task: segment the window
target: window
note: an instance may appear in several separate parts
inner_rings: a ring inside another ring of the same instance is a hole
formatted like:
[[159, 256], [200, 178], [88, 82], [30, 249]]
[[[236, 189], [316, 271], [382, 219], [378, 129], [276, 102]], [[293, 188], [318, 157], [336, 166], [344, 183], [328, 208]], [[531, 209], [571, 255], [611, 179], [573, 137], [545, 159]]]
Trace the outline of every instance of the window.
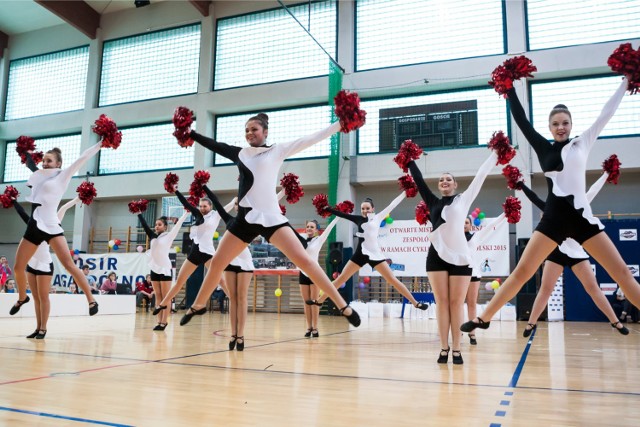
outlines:
[[104, 42], [103, 50], [102, 74], [100, 85], [100, 106], [195, 93], [197, 92], [200, 49], [200, 25], [198, 24]]
[[496, 0], [367, 0], [358, 0], [356, 4], [356, 67], [357, 71], [380, 68], [505, 53], [503, 14], [503, 2]]
[[[62, 153], [63, 163], [63, 167], [72, 163], [80, 156], [81, 134], [75, 134], [69, 135], [41, 138], [35, 140], [37, 151], [41, 151], [45, 152], [55, 147], [61, 148]], [[26, 181], [32, 173], [25, 165], [21, 163], [19, 155], [15, 152], [16, 146], [16, 142], [7, 142], [4, 175], [4, 182]], [[81, 169], [75, 176], [86, 174], [86, 169]]]
[[193, 147], [185, 148], [179, 146], [172, 134], [174, 130], [173, 124], [168, 124], [153, 125], [122, 129], [122, 142], [118, 150], [102, 150], [100, 154], [99, 174], [106, 174], [186, 168], [194, 167], [194, 151]]
[[[280, 8], [272, 10], [229, 18], [219, 19], [217, 23], [217, 37], [214, 90], [280, 81], [327, 75], [329, 59], [325, 53], [290, 15], [286, 10]], [[300, 23], [302, 23], [324, 49], [335, 59], [336, 56], [337, 20], [337, 1], [311, 2], [288, 8]]]
[[[331, 122], [331, 110], [329, 106], [316, 106], [312, 107], [265, 112], [269, 117], [269, 135], [267, 140], [268, 144], [291, 142], [301, 137], [323, 129], [329, 126]], [[247, 112], [246, 114], [227, 116], [219, 116], [216, 121], [216, 140], [230, 144], [243, 147], [247, 145], [244, 136], [245, 125], [248, 119], [256, 114]], [[330, 139], [326, 139], [291, 157], [293, 159], [328, 156], [330, 152]], [[232, 163], [228, 160], [216, 155], [214, 162], [218, 165]]]
[[359, 131], [358, 154], [380, 152], [380, 110], [394, 108], [464, 101], [474, 101], [477, 109], [478, 143], [484, 146], [489, 140], [494, 132], [500, 130], [507, 131], [507, 111], [505, 102], [492, 88], [487, 89], [469, 89], [460, 91], [395, 98], [391, 98], [375, 100], [363, 100], [361, 104], [363, 109], [367, 111], [367, 123]]
[[[533, 126], [543, 135], [551, 139], [551, 135], [548, 131], [548, 114], [554, 106], [560, 103], [565, 104], [571, 112], [573, 124], [572, 129], [572, 135], [577, 136], [593, 124], [604, 106], [619, 86], [621, 81], [620, 75], [604, 77], [546, 82], [531, 82], [532, 116]], [[600, 135], [602, 137], [634, 135], [640, 134], [640, 123], [637, 119], [640, 115], [640, 99], [636, 96], [625, 95], [621, 104]]]
[[640, 3], [636, 0], [527, 0], [526, 5], [527, 9], [529, 49], [533, 50], [620, 40], [626, 40], [640, 37]]
[[89, 55], [88, 46], [10, 61], [5, 120], [12, 120], [77, 110], [84, 108]]

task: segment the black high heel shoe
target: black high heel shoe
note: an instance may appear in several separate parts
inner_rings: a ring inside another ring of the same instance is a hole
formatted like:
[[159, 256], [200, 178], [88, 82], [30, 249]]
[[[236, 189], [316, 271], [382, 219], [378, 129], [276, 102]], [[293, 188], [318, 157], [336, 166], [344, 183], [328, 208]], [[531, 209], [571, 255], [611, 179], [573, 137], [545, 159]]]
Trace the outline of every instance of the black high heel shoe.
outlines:
[[310, 328], [311, 329], [307, 329], [306, 334], [305, 332], [304, 337], [309, 338], [311, 337], [312, 329]]
[[416, 306], [414, 307], [423, 311], [428, 309], [430, 305], [431, 304], [427, 303], [418, 302]]
[[10, 311], [10, 315], [14, 315], [20, 311], [21, 306], [29, 302], [30, 301], [30, 297], [27, 295], [24, 300], [20, 301], [19, 299], [16, 304], [11, 307]]
[[37, 335], [35, 336], [35, 340], [36, 339], [40, 340], [45, 338], [47, 331], [48, 330], [39, 330]]
[[158, 315], [161, 311], [166, 309], [168, 307], [165, 305], [161, 305], [154, 307], [152, 314], [154, 315]]
[[[453, 350], [452, 353], [452, 360], [453, 364], [460, 365], [464, 364], [463, 363], [463, 360], [461, 355], [461, 351], [459, 350]], [[456, 354], [457, 352], [457, 356]]]
[[484, 329], [488, 329], [490, 325], [490, 321], [486, 322], [479, 317], [477, 317], [478, 321], [478, 323], [474, 322], [471, 320], [462, 324], [460, 328], [461, 331], [467, 333], [471, 332], [477, 328]]
[[441, 349], [439, 356], [437, 360], [437, 363], [441, 364], [445, 364], [448, 363], [448, 357], [450, 349], [450, 348], [446, 349]]
[[27, 336], [26, 337], [26, 338], [31, 339], [35, 338], [38, 334], [39, 333], [39, 329], [36, 329], [34, 332]]
[[[615, 329], [621, 334], [623, 335], [627, 335], [629, 334], [629, 330], [619, 321], [615, 323], [611, 323], [611, 326]], [[619, 323], [621, 326], [621, 328], [616, 327]]]
[[98, 313], [99, 309], [99, 305], [96, 301], [92, 301], [94, 302], [89, 303], [89, 315], [92, 316], [93, 316]]
[[316, 300], [305, 300], [305, 304], [310, 305], [322, 306], [324, 304], [322, 303], [321, 303]]
[[313, 329], [312, 332], [312, 337], [316, 338], [319, 337], [319, 333], [317, 329]]
[[349, 323], [355, 327], [356, 327], [360, 326], [361, 322], [360, 316], [359, 315], [352, 307], [351, 310], [351, 314], [347, 315], [343, 314], [345, 310], [351, 306], [347, 305], [339, 310], [341, 315], [345, 316], [349, 322]]
[[197, 310], [192, 307], [190, 307], [180, 321], [180, 325], [183, 326], [190, 322], [191, 318], [196, 315], [202, 315], [206, 313], [207, 309], [206, 307], [203, 307]]
[[[237, 337], [237, 341], [236, 350], [239, 351], [243, 351], [244, 349], [244, 338], [243, 336], [241, 337]], [[243, 341], [240, 341], [241, 340]]]
[[229, 351], [231, 351], [235, 349], [236, 344], [237, 340], [237, 336], [235, 335], [230, 336], [233, 338], [229, 343]]
[[164, 331], [168, 324], [166, 323], [159, 323], [152, 329], [155, 331]]
[[523, 337], [527, 338], [528, 337], [533, 333], [533, 331], [537, 329], [537, 324], [533, 324], [529, 323], [525, 328], [523, 332]]

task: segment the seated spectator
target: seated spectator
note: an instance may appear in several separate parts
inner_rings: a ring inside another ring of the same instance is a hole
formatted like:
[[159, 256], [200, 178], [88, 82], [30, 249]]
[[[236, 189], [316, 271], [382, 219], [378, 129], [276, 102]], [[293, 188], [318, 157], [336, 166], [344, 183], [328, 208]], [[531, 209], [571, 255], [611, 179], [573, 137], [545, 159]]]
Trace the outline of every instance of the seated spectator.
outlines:
[[117, 276], [115, 272], [110, 272], [108, 276], [103, 282], [100, 288], [100, 293], [105, 294], [116, 294], [117, 286], [117, 281], [116, 283]]
[[211, 297], [212, 301], [217, 301], [219, 305], [219, 309], [220, 313], [225, 313], [224, 306], [226, 295], [224, 291], [220, 285], [218, 285]]
[[91, 293], [94, 294], [100, 294], [95, 278], [89, 275], [90, 271], [90, 269], [89, 265], [85, 264], [82, 268], [82, 272], [86, 277], [88, 282], [91, 289]]
[[77, 285], [75, 283], [71, 283], [68, 288], [68, 293], [71, 294], [79, 294]]
[[15, 293], [17, 292], [15, 286], [16, 286], [15, 281], [14, 279], [8, 279], [6, 283], [5, 284], [5, 293]]
[[152, 286], [151, 281], [151, 276], [147, 274], [146, 280], [142, 280], [136, 283], [136, 302], [138, 307], [142, 307], [142, 301], [146, 299], [146, 311], [149, 311], [149, 306], [155, 306], [155, 293]]
[[627, 300], [622, 290], [618, 287], [616, 294], [616, 301], [618, 304], [622, 304], [622, 311], [619, 318], [621, 322], [640, 322], [639, 310], [632, 303]]

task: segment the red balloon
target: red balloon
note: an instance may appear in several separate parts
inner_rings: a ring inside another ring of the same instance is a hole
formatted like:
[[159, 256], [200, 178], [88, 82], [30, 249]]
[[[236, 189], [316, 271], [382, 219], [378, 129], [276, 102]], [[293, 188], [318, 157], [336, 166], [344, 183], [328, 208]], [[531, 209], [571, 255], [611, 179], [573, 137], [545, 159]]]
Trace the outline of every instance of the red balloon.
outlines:
[[339, 273], [338, 272], [334, 272], [332, 275], [333, 280], [334, 279], [337, 279], [339, 275]]
[[365, 284], [369, 284], [371, 280], [371, 278], [367, 276], [365, 278], [364, 276], [362, 280]]
[[75, 253], [74, 250], [70, 250], [69, 252], [72, 257], [76, 254]]
[[120, 239], [115, 239], [115, 245], [119, 245], [118, 246], [122, 244], [120, 243], [122, 243]]

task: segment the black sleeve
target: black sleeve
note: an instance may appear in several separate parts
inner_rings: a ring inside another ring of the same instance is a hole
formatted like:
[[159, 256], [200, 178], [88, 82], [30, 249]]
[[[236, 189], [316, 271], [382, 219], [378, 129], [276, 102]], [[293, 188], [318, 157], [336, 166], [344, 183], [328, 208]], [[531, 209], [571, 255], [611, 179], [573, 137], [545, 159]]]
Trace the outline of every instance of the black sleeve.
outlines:
[[507, 100], [511, 113], [519, 128], [538, 156], [540, 161], [551, 146], [546, 138], [539, 134], [533, 127], [527, 118], [523, 107], [518, 98], [514, 87], [508, 91], [508, 96]]
[[298, 239], [304, 248], [306, 249], [308, 245], [308, 243], [298, 232], [291, 224], [288, 224], [289, 226], [293, 231], [295, 235]]
[[521, 188], [524, 193], [529, 200], [540, 209], [544, 211], [546, 203], [546, 202], [539, 198], [537, 194], [527, 186], [523, 183], [522, 182], [521, 187]]
[[436, 204], [440, 199], [431, 191], [427, 185], [419, 168], [414, 161], [410, 161], [408, 164], [409, 171], [415, 182], [419, 192], [422, 198], [428, 206], [432, 206]]
[[192, 139], [204, 147], [236, 163], [238, 160], [238, 156], [241, 148], [236, 146], [232, 146], [228, 144], [215, 141], [211, 138], [206, 137], [194, 131], [191, 131], [190, 136]]
[[158, 237], [158, 235], [153, 231], [150, 228], [146, 222], [142, 214], [138, 214], [138, 217], [140, 221], [145, 232], [150, 240], [151, 240]]
[[30, 153], [26, 153], [26, 166], [33, 172], [35, 172], [39, 170], [38, 166], [36, 164], [33, 159], [33, 158]]
[[194, 216], [195, 220], [195, 225], [201, 225], [204, 221], [203, 215], [201, 213], [198, 208], [194, 207], [177, 189], [175, 192], [176, 196], [182, 204], [184, 208], [190, 212]]
[[30, 215], [27, 214], [24, 210], [24, 209], [17, 200], [15, 201], [14, 202], [14, 207], [21, 218], [25, 223], [28, 223], [30, 219]]
[[215, 194], [204, 184], [203, 188], [205, 192], [212, 202], [216, 211], [220, 216], [223, 221], [228, 225], [230, 221], [235, 218], [229, 214], [219, 200]]
[[348, 214], [330, 207], [326, 209], [334, 215], [341, 218], [346, 219], [356, 224], [356, 225], [360, 225], [365, 222], [366, 222], [366, 218], [362, 217], [364, 216], [358, 215]]

